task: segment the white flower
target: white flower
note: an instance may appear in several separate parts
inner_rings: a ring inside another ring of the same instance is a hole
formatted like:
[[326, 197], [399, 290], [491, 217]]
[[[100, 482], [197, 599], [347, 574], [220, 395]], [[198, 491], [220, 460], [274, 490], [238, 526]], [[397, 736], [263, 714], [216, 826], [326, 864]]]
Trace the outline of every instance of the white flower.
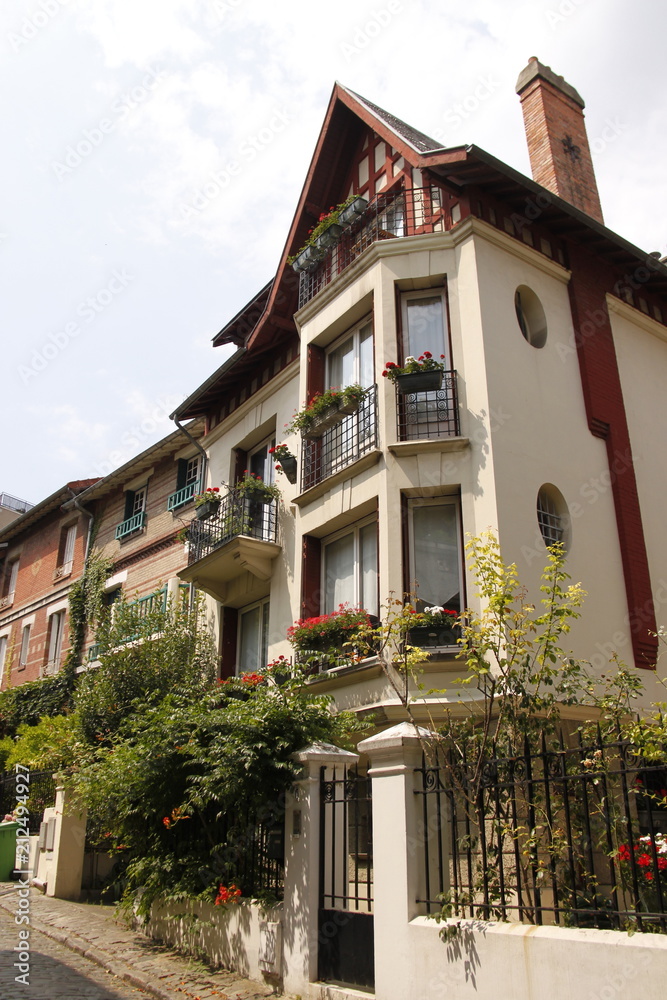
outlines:
[[424, 613], [429, 614], [440, 614], [444, 612], [444, 608], [440, 606], [432, 606], [424, 608]]
[[405, 363], [406, 365], [412, 362], [415, 362], [416, 360], [413, 356], [409, 356], [405, 359]]

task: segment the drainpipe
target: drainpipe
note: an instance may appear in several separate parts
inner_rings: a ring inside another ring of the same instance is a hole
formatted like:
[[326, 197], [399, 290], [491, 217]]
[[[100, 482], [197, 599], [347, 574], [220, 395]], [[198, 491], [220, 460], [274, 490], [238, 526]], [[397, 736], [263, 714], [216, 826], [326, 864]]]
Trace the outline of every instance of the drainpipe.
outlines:
[[88, 529], [84, 558], [84, 566], [87, 561], [92, 533], [94, 514], [84, 508], [80, 503], [76, 494], [75, 494], [68, 485], [69, 492], [72, 494], [72, 500], [68, 502], [72, 504], [77, 510], [89, 518]]
[[205, 489], [205, 484], [208, 460], [207, 454], [205, 450], [200, 444], [179, 421], [179, 420], [174, 412], [171, 417], [180, 431], [185, 435], [201, 454], [203, 459], [200, 480], [201, 490]]

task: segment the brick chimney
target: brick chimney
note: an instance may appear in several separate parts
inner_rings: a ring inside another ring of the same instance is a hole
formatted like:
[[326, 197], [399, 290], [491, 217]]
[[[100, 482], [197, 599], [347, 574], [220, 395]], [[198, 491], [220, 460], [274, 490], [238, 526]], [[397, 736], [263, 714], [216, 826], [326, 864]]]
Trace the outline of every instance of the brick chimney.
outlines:
[[583, 114], [584, 102], [576, 90], [548, 67], [541, 64], [536, 57], [531, 57], [527, 66], [520, 74], [516, 86], [521, 101], [532, 172], [534, 180], [600, 222], [603, 218]]

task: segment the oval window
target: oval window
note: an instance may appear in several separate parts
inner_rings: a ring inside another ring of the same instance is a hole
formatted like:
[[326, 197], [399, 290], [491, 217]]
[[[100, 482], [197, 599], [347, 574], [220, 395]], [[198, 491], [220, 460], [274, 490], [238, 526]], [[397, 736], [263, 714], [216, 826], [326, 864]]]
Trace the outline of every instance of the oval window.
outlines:
[[536, 348], [541, 348], [545, 345], [547, 337], [547, 324], [545, 312], [538, 296], [528, 286], [522, 285], [515, 290], [515, 307], [517, 319], [522, 333], [527, 342]]
[[563, 496], [553, 484], [544, 484], [538, 492], [537, 501], [537, 518], [540, 531], [545, 544], [548, 547], [561, 542], [567, 552], [570, 542], [570, 520], [567, 505]]

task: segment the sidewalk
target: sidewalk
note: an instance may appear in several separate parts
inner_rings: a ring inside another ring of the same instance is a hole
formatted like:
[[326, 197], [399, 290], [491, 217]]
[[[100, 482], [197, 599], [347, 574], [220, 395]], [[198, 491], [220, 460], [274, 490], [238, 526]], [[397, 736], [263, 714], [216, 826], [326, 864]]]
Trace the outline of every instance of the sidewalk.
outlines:
[[[271, 996], [283, 996], [268, 986], [242, 978], [227, 970], [209, 970], [198, 961], [184, 957], [116, 921], [114, 907], [65, 901], [47, 897], [35, 889], [30, 889], [30, 926], [96, 963], [130, 984], [146, 991], [161, 1000], [259, 1000]], [[16, 883], [0, 883], [0, 907], [14, 915], [17, 909]]]

